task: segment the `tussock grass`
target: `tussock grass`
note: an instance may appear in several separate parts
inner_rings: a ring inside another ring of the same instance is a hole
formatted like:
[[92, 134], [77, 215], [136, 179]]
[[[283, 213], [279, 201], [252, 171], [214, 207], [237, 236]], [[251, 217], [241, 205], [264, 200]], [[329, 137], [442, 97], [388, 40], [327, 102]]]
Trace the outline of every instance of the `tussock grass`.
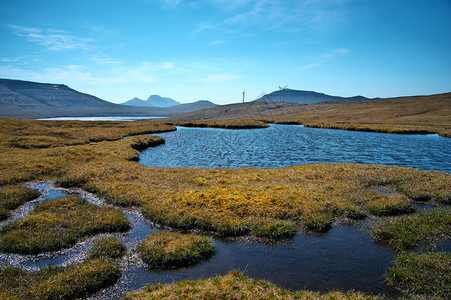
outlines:
[[381, 243], [386, 244], [396, 251], [400, 251], [410, 249], [417, 246], [421, 243], [426, 244], [432, 244], [441, 240], [449, 240], [451, 237], [451, 208], [447, 208], [436, 211], [430, 212], [421, 212], [409, 215], [382, 219], [377, 222], [371, 227], [370, 231], [376, 241]]
[[199, 263], [199, 262], [208, 258], [215, 253], [215, 246], [211, 239], [207, 237], [191, 234], [187, 234], [164, 232], [158, 232], [148, 236], [146, 240], [139, 246], [139, 251], [144, 261], [152, 268], [171, 268], [188, 266]]
[[120, 258], [124, 255], [126, 251], [126, 247], [119, 239], [115, 238], [105, 238], [95, 243], [93, 247], [89, 252], [88, 256], [91, 258], [108, 258], [115, 259]]
[[[346, 164], [332, 164], [312, 165], [275, 169], [218, 169], [214, 170], [150, 168], [119, 160], [100, 161], [96, 159], [72, 168], [72, 172], [60, 177], [59, 182], [63, 185], [77, 185], [106, 198], [110, 203], [123, 206], [142, 205], [144, 215], [149, 219], [158, 223], [185, 230], [196, 229], [215, 232], [224, 236], [247, 235], [271, 237], [290, 237], [298, 230], [326, 231], [332, 227], [335, 221], [346, 218], [358, 219], [371, 214], [378, 215], [393, 215], [411, 212], [412, 208], [406, 194], [420, 193], [436, 203], [446, 203], [450, 197], [451, 175], [439, 172], [430, 172], [404, 168], [368, 165]], [[374, 187], [389, 185], [394, 192], [386, 195], [379, 194]]]
[[12, 147], [25, 149], [42, 148], [47, 148], [76, 145], [88, 144], [92, 142], [119, 140], [127, 136], [131, 136], [161, 132], [171, 131], [177, 129], [173, 126], [159, 121], [143, 121], [125, 122], [103, 121], [45, 121], [18, 119], [0, 119], [0, 136], [4, 143]]
[[25, 271], [11, 267], [0, 269], [0, 296], [4, 299], [73, 299], [86, 296], [100, 290], [105, 287], [114, 283], [120, 278], [121, 274], [119, 266], [113, 260], [96, 259], [92, 259], [85, 262], [65, 267], [48, 267], [41, 270], [33, 272]]
[[31, 189], [18, 185], [14, 186], [6, 186], [0, 188], [0, 221], [7, 219], [10, 215], [10, 211], [29, 201], [36, 199], [40, 195], [38, 191]]
[[369, 212], [374, 215], [379, 216], [397, 215], [409, 213], [413, 212], [414, 210], [409, 200], [405, 195], [401, 194], [385, 194], [374, 197], [368, 202], [367, 207]]
[[419, 295], [428, 299], [448, 299], [451, 295], [451, 254], [446, 252], [416, 253], [418, 252], [406, 252], [397, 256], [393, 266], [386, 272], [386, 283], [391, 287], [402, 291], [407, 294]]
[[[138, 152], [142, 147], [154, 145], [161, 143], [162, 139], [155, 137], [150, 138], [142, 137], [125, 142], [120, 140], [124, 137], [176, 130], [175, 126], [165, 124], [158, 121], [112, 122], [94, 121], [90, 122], [78, 121], [46, 121], [15, 119], [0, 119], [0, 149], [2, 153], [0, 160], [0, 186], [38, 179], [48, 176], [60, 176], [64, 167], [91, 159], [95, 156], [99, 158], [107, 151], [124, 158], [131, 160], [137, 160]], [[98, 143], [103, 141], [118, 141], [119, 150], [106, 143]], [[74, 147], [78, 145], [86, 145], [92, 148]]]
[[278, 299], [302, 299], [306, 300], [321, 299], [325, 300], [328, 299], [353, 299], [357, 300], [370, 299], [382, 299], [381, 297], [371, 296], [356, 292], [331, 292], [323, 294], [306, 291], [293, 292], [276, 286], [268, 281], [251, 279], [236, 271], [233, 271], [224, 276], [220, 276], [204, 279], [176, 282], [172, 284], [158, 284], [147, 286], [144, 290], [130, 293], [124, 298], [129, 300], [134, 299], [232, 299], [251, 299], [255, 300]]
[[6, 225], [0, 231], [0, 250], [6, 252], [25, 254], [36, 254], [49, 251], [54, 251], [73, 246], [79, 240], [84, 237], [99, 233], [106, 232], [126, 231], [130, 228], [129, 221], [119, 210], [112, 208], [98, 207], [89, 203], [85, 200], [74, 196], [70, 196], [44, 202], [37, 206], [34, 212], [25, 218]]

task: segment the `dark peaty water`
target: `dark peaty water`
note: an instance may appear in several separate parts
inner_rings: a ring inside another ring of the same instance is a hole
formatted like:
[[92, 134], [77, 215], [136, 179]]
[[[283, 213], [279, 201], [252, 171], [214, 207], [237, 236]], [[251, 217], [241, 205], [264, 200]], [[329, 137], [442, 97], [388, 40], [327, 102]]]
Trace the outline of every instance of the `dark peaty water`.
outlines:
[[[323, 235], [298, 235], [292, 240], [276, 245], [269, 245], [244, 239], [232, 240], [214, 239], [217, 250], [214, 256], [208, 260], [190, 268], [156, 272], [147, 268], [136, 254], [136, 246], [157, 229], [143, 220], [140, 212], [124, 210], [133, 227], [128, 233], [112, 234], [124, 242], [128, 249], [128, 253], [121, 262], [123, 275], [116, 284], [97, 293], [92, 299], [112, 299], [119, 298], [128, 292], [153, 283], [170, 283], [177, 280], [203, 278], [227, 273], [232, 270], [237, 269], [254, 278], [266, 279], [283, 287], [295, 290], [303, 289], [321, 291], [336, 290], [358, 290], [376, 294], [392, 295], [383, 282], [383, 273], [390, 265], [395, 253], [386, 247], [375, 244], [367, 233], [358, 226], [339, 225]], [[100, 235], [80, 242], [71, 249], [38, 255], [22, 255], [0, 254], [0, 265], [12, 265], [32, 270], [51, 265], [65, 265], [78, 262], [85, 258], [94, 241], [107, 235]], [[41, 191], [43, 195], [35, 202], [41, 202], [68, 195], [68, 191], [53, 187], [50, 182], [40, 182], [30, 186]], [[88, 193], [74, 193], [89, 199], [96, 198]]]

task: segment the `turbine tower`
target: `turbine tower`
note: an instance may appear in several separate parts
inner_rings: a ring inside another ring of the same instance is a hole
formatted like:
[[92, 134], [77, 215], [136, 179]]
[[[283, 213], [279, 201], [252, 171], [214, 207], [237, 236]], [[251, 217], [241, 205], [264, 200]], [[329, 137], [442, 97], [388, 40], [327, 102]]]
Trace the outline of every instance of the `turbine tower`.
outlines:
[[280, 97], [282, 101], [280, 102], [284, 102], [284, 92], [287, 86], [286, 84], [285, 87], [282, 88], [279, 84], [279, 89], [281, 92], [281, 94], [279, 98], [280, 100]]
[[245, 94], [246, 90], [245, 89], [242, 93], [243, 95], [243, 104], [245, 99]]

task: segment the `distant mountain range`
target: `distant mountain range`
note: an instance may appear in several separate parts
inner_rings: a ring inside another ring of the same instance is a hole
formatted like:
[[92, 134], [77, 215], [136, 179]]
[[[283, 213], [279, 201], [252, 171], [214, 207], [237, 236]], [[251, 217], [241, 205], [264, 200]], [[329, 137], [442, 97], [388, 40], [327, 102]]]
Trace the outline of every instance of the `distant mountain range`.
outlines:
[[141, 107], [117, 104], [111, 103], [91, 95], [79, 92], [62, 84], [54, 84], [5, 79], [0, 79], [0, 117], [21, 118], [73, 117], [117, 116], [172, 116], [176, 114], [190, 112], [199, 109], [212, 107], [216, 105], [208, 101], [200, 101], [190, 104], [181, 104], [168, 107]]
[[295, 90], [289, 89], [283, 89], [265, 95], [255, 101], [259, 102], [263, 101], [268, 102], [290, 102], [300, 104], [310, 104], [314, 103], [331, 101], [344, 100], [360, 100], [369, 99], [363, 96], [345, 97], [333, 96], [322, 93], [315, 92], [311, 91]]
[[182, 104], [181, 103], [171, 98], [163, 97], [162, 97], [158, 95], [151, 95], [147, 100], [143, 100], [136, 97], [132, 99], [122, 103], [120, 103], [124, 105], [137, 106], [158, 107], [168, 107], [178, 105]]

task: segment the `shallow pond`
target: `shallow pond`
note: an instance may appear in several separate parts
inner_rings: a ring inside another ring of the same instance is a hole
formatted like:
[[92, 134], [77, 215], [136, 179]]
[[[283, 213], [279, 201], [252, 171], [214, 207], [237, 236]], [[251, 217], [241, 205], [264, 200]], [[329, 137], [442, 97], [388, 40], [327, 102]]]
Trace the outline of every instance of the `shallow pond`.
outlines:
[[[72, 248], [60, 251], [38, 255], [16, 255], [0, 254], [0, 264], [15, 266], [30, 270], [34, 270], [49, 265], [66, 265], [83, 260], [95, 241], [107, 236], [115, 236], [121, 239], [128, 248], [127, 254], [121, 262], [123, 276], [115, 285], [101, 291], [92, 297], [95, 299], [107, 299], [118, 298], [130, 291], [138, 289], [148, 284], [160, 282], [167, 283], [184, 279], [194, 279], [224, 274], [234, 269], [242, 271], [250, 277], [266, 279], [282, 287], [298, 290], [303, 289], [320, 291], [335, 290], [358, 290], [376, 294], [392, 295], [383, 283], [382, 276], [394, 257], [394, 253], [388, 248], [374, 244], [370, 237], [359, 225], [351, 226], [341, 225], [334, 228], [324, 235], [297, 235], [294, 239], [281, 244], [269, 245], [243, 239], [230, 240], [214, 239], [217, 249], [216, 254], [209, 260], [191, 268], [166, 271], [153, 271], [146, 268], [136, 251], [136, 246], [150, 234], [160, 229], [145, 221], [138, 211], [123, 210], [133, 226], [128, 233], [98, 235], [81, 242]], [[69, 190], [56, 188], [49, 182], [41, 182], [28, 185], [43, 193], [40, 198], [26, 205], [31, 208], [40, 202], [75, 193], [96, 205], [106, 205], [103, 201], [88, 193], [78, 190]], [[28, 209], [21, 217], [25, 217], [32, 209]]]
[[166, 167], [234, 168], [246, 167], [273, 168], [316, 163], [334, 163], [349, 162], [365, 164], [376, 164], [407, 167], [433, 171], [437, 170], [451, 173], [451, 139], [441, 137], [436, 134], [426, 135], [405, 135], [312, 128], [296, 125], [271, 125], [271, 128], [246, 130], [230, 130], [206, 128], [192, 128], [178, 127], [178, 131], [157, 134], [166, 140], [165, 144], [143, 151], [139, 162], [147, 166]]

